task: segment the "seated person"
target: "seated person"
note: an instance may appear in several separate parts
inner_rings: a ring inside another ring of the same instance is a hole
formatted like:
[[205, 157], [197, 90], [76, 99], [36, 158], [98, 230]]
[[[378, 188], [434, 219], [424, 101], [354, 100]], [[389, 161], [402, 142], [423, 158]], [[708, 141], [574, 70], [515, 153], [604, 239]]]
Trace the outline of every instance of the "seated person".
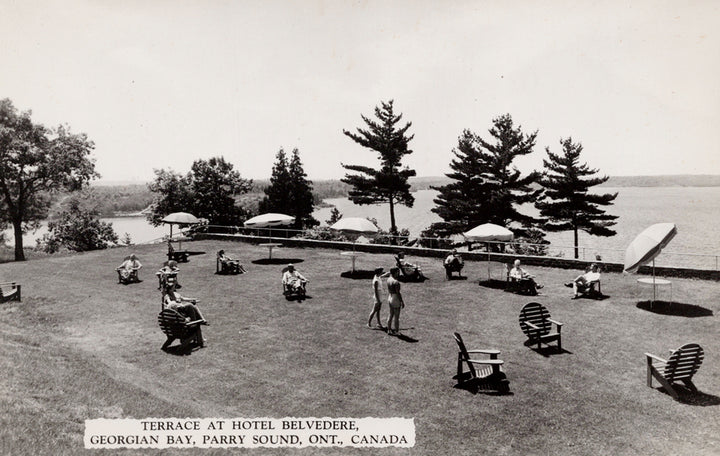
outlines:
[[403, 252], [400, 252], [395, 256], [398, 267], [403, 275], [417, 280], [425, 278], [421, 270], [417, 265], [410, 263], [405, 260]]
[[197, 300], [193, 298], [188, 298], [181, 295], [177, 292], [174, 282], [172, 280], [163, 290], [163, 304], [164, 308], [169, 308], [176, 311], [186, 318], [187, 321], [193, 321], [202, 320], [202, 325], [209, 325], [201, 313], [197, 305]]
[[574, 295], [572, 299], [577, 299], [582, 294], [590, 292], [593, 288], [594, 284], [599, 283], [600, 279], [600, 273], [598, 265], [593, 263], [587, 268], [585, 273], [580, 275], [573, 280], [573, 282], [565, 284], [565, 286], [572, 287], [574, 291]]
[[464, 265], [462, 257], [458, 254], [457, 249], [453, 249], [444, 261], [444, 268], [445, 266], [447, 276], [450, 277], [451, 273], [455, 271], [459, 273], [462, 269]]
[[293, 264], [289, 264], [283, 274], [282, 281], [284, 287], [286, 291], [293, 292], [305, 292], [306, 285], [308, 281], [305, 277], [296, 270], [295, 269]]
[[138, 272], [142, 267], [142, 265], [137, 258], [135, 254], [131, 254], [116, 270], [119, 272], [121, 280], [125, 282], [132, 280], [138, 280]]
[[217, 254], [217, 258], [221, 263], [221, 267], [228, 270], [230, 272], [245, 273], [246, 271], [239, 261], [235, 259], [231, 258], [225, 254], [224, 250], [219, 250]]
[[179, 269], [175, 260], [169, 260], [165, 264], [156, 274], [158, 276], [159, 284], [159, 289], [164, 289], [168, 282], [168, 278], [172, 277], [174, 282], [175, 288], [178, 289], [182, 287], [177, 280], [177, 276]]
[[519, 285], [519, 291], [526, 291], [532, 294], [537, 294], [537, 290], [543, 288], [543, 286], [535, 282], [534, 277], [525, 271], [520, 265], [520, 260], [516, 259], [513, 264], [513, 268], [510, 269], [509, 274], [509, 278], [515, 280]]

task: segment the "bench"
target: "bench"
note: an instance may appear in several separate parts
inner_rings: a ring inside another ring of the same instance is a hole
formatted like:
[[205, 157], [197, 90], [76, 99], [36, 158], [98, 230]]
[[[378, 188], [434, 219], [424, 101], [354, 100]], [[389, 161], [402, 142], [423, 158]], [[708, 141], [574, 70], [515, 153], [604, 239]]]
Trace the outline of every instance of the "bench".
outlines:
[[[563, 324], [550, 318], [550, 312], [542, 305], [536, 302], [532, 302], [525, 305], [521, 310], [519, 317], [519, 323], [522, 330], [528, 338], [528, 342], [532, 345], [537, 344], [537, 348], [540, 349], [542, 344], [548, 344], [551, 342], [557, 342], [557, 347], [558, 351], [562, 351], [561, 338], [561, 331]], [[551, 327], [555, 324], [555, 330]]]
[[682, 346], [676, 350], [670, 352], [670, 357], [666, 360], [652, 354], [646, 353], [647, 373], [647, 386], [653, 388], [653, 378], [655, 378], [674, 399], [678, 400], [678, 393], [673, 387], [674, 383], [681, 382], [693, 392], [697, 392], [697, 389], [693, 383], [692, 378], [699, 368], [704, 358], [704, 353], [702, 348], [696, 343], [690, 343]]
[[17, 301], [21, 301], [21, 285], [14, 282], [5, 282], [0, 284], [0, 302]]
[[189, 321], [174, 309], [164, 308], [158, 316], [158, 324], [167, 337], [167, 339], [163, 345], [161, 350], [167, 350], [174, 340], [179, 339], [181, 344], [180, 347], [185, 349], [190, 348], [194, 345], [201, 347], [205, 346], [204, 345], [200, 326], [204, 320]]

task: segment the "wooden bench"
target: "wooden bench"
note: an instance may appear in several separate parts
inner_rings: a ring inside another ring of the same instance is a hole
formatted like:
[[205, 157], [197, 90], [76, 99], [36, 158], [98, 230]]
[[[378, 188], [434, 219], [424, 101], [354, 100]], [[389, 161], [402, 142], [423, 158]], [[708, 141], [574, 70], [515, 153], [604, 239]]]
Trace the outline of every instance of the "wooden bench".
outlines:
[[[528, 338], [531, 345], [537, 344], [537, 348], [540, 349], [542, 343], [547, 344], [556, 341], [558, 351], [562, 351], [561, 336], [562, 323], [556, 321], [551, 319], [549, 311], [542, 305], [536, 302], [532, 302], [525, 305], [521, 310], [519, 317], [519, 323], [522, 330]], [[553, 332], [553, 323], [557, 328]]]
[[696, 343], [690, 343], [682, 346], [676, 350], [672, 351], [668, 360], [663, 359], [657, 356], [645, 352], [647, 365], [647, 386], [653, 388], [652, 380], [653, 376], [674, 399], [678, 400], [678, 393], [673, 387], [673, 383], [682, 382], [693, 392], [698, 392], [691, 379], [698, 370], [704, 359], [704, 353], [702, 348]]
[[204, 346], [202, 334], [200, 327], [204, 320], [189, 321], [174, 309], [164, 308], [158, 316], [158, 324], [167, 337], [167, 339], [163, 345], [161, 350], [167, 350], [174, 340], [179, 339], [181, 343], [181, 347], [187, 349], [195, 345], [200, 347]]
[[5, 282], [0, 284], [0, 302], [17, 301], [21, 301], [21, 285], [14, 282]]
[[[459, 349], [457, 363], [457, 374], [453, 377], [460, 384], [472, 381], [482, 390], [493, 390], [505, 393], [509, 392], [509, 382], [500, 367], [505, 363], [497, 358], [501, 351], [488, 349], [474, 350], [467, 350], [459, 333], [455, 332], [454, 337]], [[476, 360], [470, 358], [470, 354], [477, 354], [488, 355], [491, 359]], [[468, 367], [468, 372], [463, 371], [465, 363]]]

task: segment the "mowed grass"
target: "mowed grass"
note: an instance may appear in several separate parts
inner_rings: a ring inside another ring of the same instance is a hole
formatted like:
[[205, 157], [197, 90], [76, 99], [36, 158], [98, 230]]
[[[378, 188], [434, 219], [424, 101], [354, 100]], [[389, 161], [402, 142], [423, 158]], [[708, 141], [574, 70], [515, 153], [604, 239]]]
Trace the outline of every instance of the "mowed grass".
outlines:
[[[280, 265], [250, 263], [268, 256], [265, 248], [241, 243], [205, 241], [186, 244], [189, 250], [207, 252], [180, 266], [181, 294], [197, 298], [210, 325], [203, 330], [209, 346], [182, 357], [159, 350], [166, 338], [156, 324], [161, 301], [154, 273], [164, 259], [164, 245], [133, 246], [144, 265], [141, 284], [119, 285], [114, 269], [131, 250], [125, 248], [0, 265], [0, 279], [23, 282], [23, 302], [1, 304], [0, 445], [3, 454], [83, 454], [84, 420], [96, 418], [197, 417], [414, 417], [417, 443], [413, 449], [253, 449], [252, 454], [512, 454], [565, 455], [626, 454], [696, 455], [720, 453], [720, 342], [717, 338], [720, 284], [712, 281], [673, 279], [674, 308], [651, 312], [637, 305], [652, 296], [652, 289], [639, 286], [634, 275], [604, 274], [602, 286], [607, 300], [570, 300], [571, 290], [563, 287], [578, 271], [529, 267], [546, 286], [539, 297], [525, 297], [478, 285], [488, 274], [486, 262], [468, 262], [463, 273], [470, 279], [445, 281], [440, 259], [410, 257], [422, 266], [430, 280], [401, 286], [407, 305], [401, 315], [402, 339], [365, 327], [372, 302], [371, 281], [339, 277], [351, 263], [336, 250], [285, 248], [273, 251], [273, 258], [292, 259], [310, 282], [306, 301], [288, 301], [281, 295]], [[694, 381], [702, 393], [676, 401], [657, 388], [646, 387], [645, 351], [661, 356], [687, 342], [698, 342], [707, 356]], [[460, 332], [469, 348], [499, 348], [511, 389], [511, 395], [477, 394], [453, 387], [457, 353], [452, 332]], [[563, 325], [563, 354], [539, 353], [526, 346], [517, 319], [521, 307], [532, 300], [544, 304]], [[215, 275], [215, 252], [220, 249], [241, 258], [249, 273], [235, 276]], [[389, 268], [394, 262], [390, 254], [363, 254], [357, 261], [358, 269]], [[246, 453], [251, 450], [189, 450], [201, 454]], [[127, 449], [119, 454], [155, 454], [161, 451]], [[164, 450], [161, 454], [191, 454], [186, 450]], [[493, 265], [493, 276], [502, 278], [501, 265]], [[658, 299], [669, 299], [669, 289], [661, 289]], [[387, 304], [382, 305], [383, 324], [387, 316]]]

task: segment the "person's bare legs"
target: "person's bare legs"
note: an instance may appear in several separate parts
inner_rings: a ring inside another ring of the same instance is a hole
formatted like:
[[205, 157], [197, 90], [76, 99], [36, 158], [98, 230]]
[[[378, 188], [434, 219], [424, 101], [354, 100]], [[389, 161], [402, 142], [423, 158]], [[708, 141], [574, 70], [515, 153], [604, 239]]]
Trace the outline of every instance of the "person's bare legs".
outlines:
[[368, 321], [368, 327], [371, 327], [373, 316], [375, 316], [377, 320], [377, 325], [379, 328], [383, 328], [382, 327], [380, 316], [381, 304], [382, 303], [376, 302], [370, 315]]

